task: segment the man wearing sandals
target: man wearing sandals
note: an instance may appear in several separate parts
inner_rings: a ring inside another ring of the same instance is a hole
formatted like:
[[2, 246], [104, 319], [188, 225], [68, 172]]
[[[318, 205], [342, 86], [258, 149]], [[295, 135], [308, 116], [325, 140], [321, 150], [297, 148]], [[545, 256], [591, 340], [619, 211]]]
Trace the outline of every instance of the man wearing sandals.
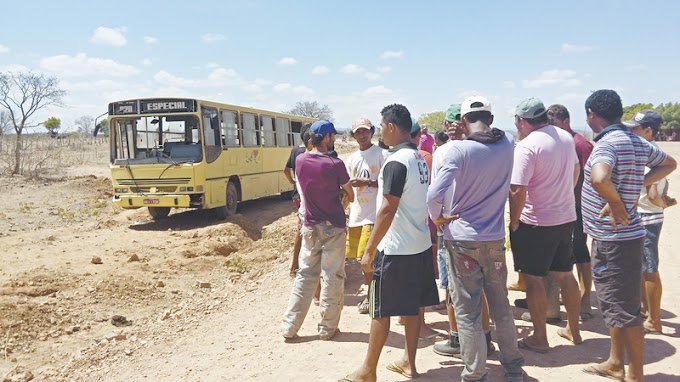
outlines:
[[[592, 237], [591, 256], [593, 279], [599, 304], [611, 338], [611, 347], [608, 360], [582, 369], [585, 373], [627, 381], [644, 381], [643, 365], [644, 361], [644, 331], [640, 311], [642, 262], [646, 232], [636, 208], [639, 195], [642, 187], [651, 185], [667, 176], [676, 168], [675, 160], [627, 129], [621, 122], [623, 111], [621, 98], [614, 90], [599, 90], [592, 93], [585, 103], [588, 124], [596, 135], [594, 139], [596, 143], [584, 170], [585, 178], [582, 196], [582, 208], [585, 232]], [[626, 372], [624, 362], [626, 357], [630, 361]], [[645, 175], [645, 166], [651, 169]]]
[[[355, 199], [350, 205], [346, 251], [345, 258], [361, 258], [364, 253], [368, 239], [372, 231], [376, 215], [376, 204], [378, 192], [378, 174], [385, 160], [386, 151], [372, 143], [371, 140], [375, 132], [375, 128], [369, 119], [363, 117], [353, 121], [351, 133], [359, 145], [359, 149], [350, 155], [346, 161], [346, 166], [355, 195]], [[370, 285], [372, 277], [372, 262], [361, 267], [367, 285]], [[358, 306], [359, 314], [365, 314], [369, 313], [369, 297], [367, 296]]]
[[510, 192], [510, 239], [516, 271], [523, 274], [526, 285], [526, 295], [534, 330], [533, 334], [519, 341], [520, 348], [545, 354], [549, 349], [546, 328], [547, 303], [544, 277], [550, 272], [560, 285], [568, 319], [567, 328], [559, 329], [557, 334], [575, 344], [582, 342], [579, 330], [579, 288], [572, 272], [574, 261], [572, 249], [572, 236], [574, 223], [576, 219], [575, 202], [573, 190], [578, 178], [580, 169], [573, 139], [570, 134], [550, 124], [548, 119], [547, 110], [541, 101], [531, 97], [518, 104], [515, 113], [515, 122], [520, 140], [515, 149]]

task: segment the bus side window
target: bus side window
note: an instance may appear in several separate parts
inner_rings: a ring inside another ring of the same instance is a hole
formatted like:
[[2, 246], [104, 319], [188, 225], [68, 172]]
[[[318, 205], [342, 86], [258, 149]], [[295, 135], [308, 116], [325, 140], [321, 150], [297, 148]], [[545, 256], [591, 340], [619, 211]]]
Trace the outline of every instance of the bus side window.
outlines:
[[221, 142], [217, 109], [204, 107], [201, 109], [203, 121], [203, 134], [206, 157], [206, 161], [210, 163], [216, 160], [219, 156], [221, 152]]
[[259, 136], [258, 125], [256, 119], [257, 119], [256, 115], [249, 113], [241, 113], [241, 117], [243, 126], [242, 134], [243, 132], [243, 147], [250, 147], [259, 146]]
[[301, 131], [303, 123], [300, 121], [291, 121], [291, 125], [292, 131], [288, 142], [292, 142], [294, 146], [298, 146], [300, 145], [302, 141], [299, 133]]
[[290, 130], [290, 120], [283, 118], [276, 118], [276, 126], [275, 124], [276, 132], [277, 146], [282, 147], [290, 146], [289, 138]]
[[261, 121], [262, 125], [261, 129], [262, 133], [262, 145], [268, 147], [275, 147], [276, 145], [274, 129], [274, 118], [269, 116], [261, 116]]
[[228, 147], [235, 147], [240, 146], [238, 119], [236, 111], [225, 110], [221, 110], [221, 134], [223, 141], [223, 146]]

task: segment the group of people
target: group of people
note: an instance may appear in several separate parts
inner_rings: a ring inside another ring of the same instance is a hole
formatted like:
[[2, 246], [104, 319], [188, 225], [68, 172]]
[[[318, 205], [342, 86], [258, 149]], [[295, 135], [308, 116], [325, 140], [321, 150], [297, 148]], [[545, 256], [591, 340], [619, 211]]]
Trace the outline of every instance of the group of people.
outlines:
[[[398, 316], [405, 329], [403, 357], [387, 365], [387, 369], [409, 378], [417, 375], [415, 356], [424, 321], [424, 308], [440, 303], [435, 277], [445, 289], [450, 331], [447, 341], [433, 346], [436, 353], [461, 358], [465, 365], [461, 374], [464, 381], [487, 381], [486, 358], [494, 350], [489, 326], [492, 319], [506, 381], [524, 381], [522, 349], [542, 353], [550, 352], [545, 322], [559, 316], [559, 296], [549, 290], [561, 290], [568, 323], [556, 333], [575, 345], [582, 343], [578, 321], [592, 318], [589, 299], [591, 274], [604, 321], [610, 329], [611, 349], [609, 360], [583, 369], [587, 373], [628, 381], [643, 381], [644, 332], [660, 333], [659, 310], [661, 287], [658, 271], [658, 240], [665, 208], [675, 204], [664, 179], [677, 166], [674, 160], [649, 141], [660, 126], [660, 116], [652, 111], [641, 111], [630, 121], [622, 122], [623, 109], [620, 97], [613, 90], [597, 90], [585, 102], [588, 125], [596, 133], [594, 146], [570, 129], [569, 113], [563, 105], [546, 106], [535, 97], [522, 101], [514, 112], [519, 141], [515, 146], [512, 136], [494, 127], [491, 104], [485, 97], [475, 96], [450, 106], [445, 117], [446, 135], [436, 134], [436, 150], [431, 155], [433, 144], [403, 105], [393, 104], [382, 109], [380, 127], [386, 150], [371, 143], [376, 127], [365, 117], [353, 122], [352, 133], [360, 147], [343, 162], [333, 152], [336, 129], [330, 121], [320, 120], [301, 133], [306, 147], [294, 150], [287, 166], [289, 179], [296, 184], [301, 197], [300, 253], [291, 270], [295, 278], [287, 310], [281, 324], [281, 334], [288, 340], [296, 337], [320, 283], [319, 306], [322, 320], [318, 325], [319, 339], [330, 340], [336, 335], [344, 302], [345, 258], [359, 258], [369, 291], [358, 310], [371, 316], [367, 354], [361, 366], [340, 381], [376, 381], [378, 360], [390, 330], [390, 318]], [[510, 209], [509, 233], [515, 269], [522, 277], [526, 291], [527, 319], [533, 323], [533, 334], [518, 341], [508, 297], [505, 246], [506, 228], [505, 213], [508, 200]], [[586, 243], [586, 234], [593, 238], [590, 255]], [[576, 263], [581, 287], [572, 272]], [[641, 308], [646, 308], [647, 319], [643, 326]], [[626, 355], [629, 363], [628, 371], [623, 368]], [[344, 213], [349, 204], [349, 224]], [[557, 313], [548, 307], [557, 303]]]

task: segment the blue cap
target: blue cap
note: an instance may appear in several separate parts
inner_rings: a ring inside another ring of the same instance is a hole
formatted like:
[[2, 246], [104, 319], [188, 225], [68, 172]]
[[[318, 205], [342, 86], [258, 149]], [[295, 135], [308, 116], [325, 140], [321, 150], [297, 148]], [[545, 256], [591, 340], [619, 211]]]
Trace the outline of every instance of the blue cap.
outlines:
[[332, 122], [325, 120], [320, 120], [315, 122], [311, 125], [310, 130], [313, 133], [319, 135], [334, 134], [338, 134]]

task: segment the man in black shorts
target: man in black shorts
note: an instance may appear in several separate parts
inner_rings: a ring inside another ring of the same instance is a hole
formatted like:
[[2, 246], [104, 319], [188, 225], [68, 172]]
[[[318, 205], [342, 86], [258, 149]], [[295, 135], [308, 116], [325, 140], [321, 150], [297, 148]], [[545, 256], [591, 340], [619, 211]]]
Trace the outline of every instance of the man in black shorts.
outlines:
[[369, 312], [372, 318], [367, 355], [361, 367], [343, 379], [349, 381], [375, 381], [378, 360], [388, 335], [391, 316], [404, 316], [405, 344], [402, 358], [387, 365], [387, 369], [408, 378], [416, 377], [415, 358], [420, 327], [419, 311], [421, 307], [438, 304], [439, 300], [435, 277], [429, 229], [426, 222], [428, 213], [426, 203], [429, 175], [427, 164], [411, 140], [410, 133], [412, 124], [410, 112], [403, 105], [393, 104], [382, 109], [381, 129], [385, 143], [393, 148], [380, 173], [378, 181], [378, 193], [379, 203], [375, 224], [362, 259], [362, 264], [370, 261], [371, 254], [377, 252], [373, 265], [374, 270], [370, 293], [371, 298]]

